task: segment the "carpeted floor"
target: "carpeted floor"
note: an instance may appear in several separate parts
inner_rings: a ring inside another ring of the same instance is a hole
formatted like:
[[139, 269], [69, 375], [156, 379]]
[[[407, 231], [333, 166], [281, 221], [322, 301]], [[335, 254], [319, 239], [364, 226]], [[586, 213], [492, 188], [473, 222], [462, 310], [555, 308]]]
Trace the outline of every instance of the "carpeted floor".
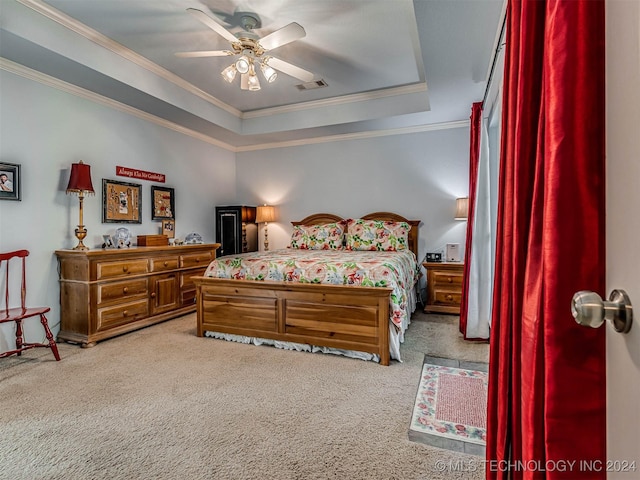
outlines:
[[49, 350], [40, 349], [0, 360], [0, 479], [278, 479], [484, 479], [477, 457], [457, 453], [410, 441], [408, 435], [412, 410], [425, 354], [486, 363], [489, 345], [464, 342], [457, 331], [457, 317], [415, 314], [401, 351], [405, 363], [394, 362], [388, 367], [353, 359], [246, 345], [195, 336], [195, 315], [189, 315], [103, 342], [88, 350], [61, 343], [62, 362], [55, 362]]

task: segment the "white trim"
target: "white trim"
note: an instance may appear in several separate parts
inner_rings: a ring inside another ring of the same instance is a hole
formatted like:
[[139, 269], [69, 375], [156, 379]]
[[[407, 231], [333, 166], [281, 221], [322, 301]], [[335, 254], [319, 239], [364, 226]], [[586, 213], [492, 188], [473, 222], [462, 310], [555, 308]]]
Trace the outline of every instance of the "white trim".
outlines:
[[195, 131], [101, 95], [21, 65], [0, 56], [0, 69], [94, 102], [132, 115], [164, 127], [235, 153], [241, 152], [291, 147], [332, 142], [398, 135], [457, 128], [468, 128], [470, 121], [466, 120], [380, 130], [343, 134], [332, 135], [288, 141], [275, 142], [237, 147], [204, 134]]
[[237, 151], [233, 146], [209, 136], [184, 127], [156, 116], [101, 95], [34, 70], [4, 58], [0, 56], [0, 69], [57, 89], [73, 95], [129, 114], [150, 122], [233, 152]]
[[403, 135], [407, 134], [458, 128], [469, 127], [471, 121], [467, 120], [458, 121], [421, 125], [409, 127], [344, 134], [340, 134], [313, 138], [302, 139], [290, 141], [276, 142], [241, 147], [236, 147], [236, 152], [241, 152], [298, 146], [325, 143], [341, 141], [380, 137], [394, 135]]
[[394, 96], [425, 92], [427, 91], [427, 87], [426, 83], [419, 83], [410, 85], [348, 95], [282, 106], [265, 108], [246, 112], [241, 116], [246, 119], [275, 115], [331, 106], [342, 105], [356, 102], [369, 101]]

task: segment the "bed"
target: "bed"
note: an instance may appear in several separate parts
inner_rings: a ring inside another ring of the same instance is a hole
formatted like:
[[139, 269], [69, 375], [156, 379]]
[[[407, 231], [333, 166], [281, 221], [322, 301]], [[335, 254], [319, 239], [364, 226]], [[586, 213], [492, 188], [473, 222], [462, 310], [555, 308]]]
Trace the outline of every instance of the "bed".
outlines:
[[[204, 276], [193, 278], [197, 291], [197, 335], [255, 343], [286, 344], [285, 348], [320, 350], [379, 361], [381, 365], [389, 365], [391, 357], [400, 361], [399, 346], [416, 305], [415, 286], [419, 273], [417, 258], [419, 220], [409, 220], [391, 212], [377, 212], [360, 217], [357, 221], [325, 213], [312, 215], [298, 222], [292, 222], [295, 232], [297, 227], [323, 226], [351, 222], [345, 229], [352, 228], [350, 240], [360, 240], [353, 233], [360, 223], [379, 221], [406, 225], [406, 244], [395, 251], [353, 251], [338, 249], [328, 251], [297, 248], [221, 257], [211, 262]], [[306, 268], [335, 269], [336, 264], [343, 266], [346, 261], [358, 266], [335, 282], [323, 274], [321, 279], [304, 274]], [[404, 270], [404, 281], [369, 281], [400, 268]], [[387, 270], [369, 277], [365, 266], [368, 262], [377, 267], [384, 265]], [[279, 273], [273, 266], [279, 263], [289, 265], [288, 270]], [[388, 262], [391, 257], [401, 263], [400, 267]], [[320, 268], [315, 262], [321, 258]], [[360, 357], [361, 353], [372, 357]]]

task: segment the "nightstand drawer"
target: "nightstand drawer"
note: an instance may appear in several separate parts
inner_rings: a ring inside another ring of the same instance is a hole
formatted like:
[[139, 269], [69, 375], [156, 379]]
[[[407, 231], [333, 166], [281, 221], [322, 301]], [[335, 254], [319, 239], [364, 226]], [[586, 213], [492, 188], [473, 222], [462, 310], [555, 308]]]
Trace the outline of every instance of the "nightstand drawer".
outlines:
[[457, 292], [446, 291], [434, 290], [434, 304], [449, 305], [459, 306], [461, 301], [461, 293]]
[[454, 287], [460, 288], [462, 285], [463, 274], [455, 272], [438, 271], [434, 271], [432, 278], [435, 284], [435, 287], [444, 286], [448, 285]]

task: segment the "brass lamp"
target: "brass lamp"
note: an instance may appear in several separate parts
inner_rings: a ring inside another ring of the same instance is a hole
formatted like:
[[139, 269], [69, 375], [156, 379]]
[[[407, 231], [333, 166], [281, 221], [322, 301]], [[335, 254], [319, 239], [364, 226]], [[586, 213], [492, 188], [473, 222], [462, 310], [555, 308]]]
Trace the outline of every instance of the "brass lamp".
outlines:
[[268, 232], [267, 227], [269, 222], [275, 221], [275, 207], [269, 206], [265, 204], [265, 205], [257, 207], [256, 218], [256, 223], [265, 223], [264, 231], [265, 235], [264, 244], [264, 250], [268, 252]]
[[85, 194], [95, 194], [91, 179], [90, 170], [90, 166], [80, 161], [78, 164], [73, 162], [69, 182], [66, 191], [67, 194], [72, 193], [77, 193], [79, 198], [79, 221], [78, 228], [75, 229], [75, 234], [79, 241], [78, 245], [73, 250], [89, 250], [89, 248], [83, 244], [83, 239], [87, 236], [87, 231], [84, 227], [83, 220], [83, 202]]
[[454, 218], [456, 220], [467, 220], [468, 214], [469, 199], [468, 197], [456, 198], [456, 210]]

